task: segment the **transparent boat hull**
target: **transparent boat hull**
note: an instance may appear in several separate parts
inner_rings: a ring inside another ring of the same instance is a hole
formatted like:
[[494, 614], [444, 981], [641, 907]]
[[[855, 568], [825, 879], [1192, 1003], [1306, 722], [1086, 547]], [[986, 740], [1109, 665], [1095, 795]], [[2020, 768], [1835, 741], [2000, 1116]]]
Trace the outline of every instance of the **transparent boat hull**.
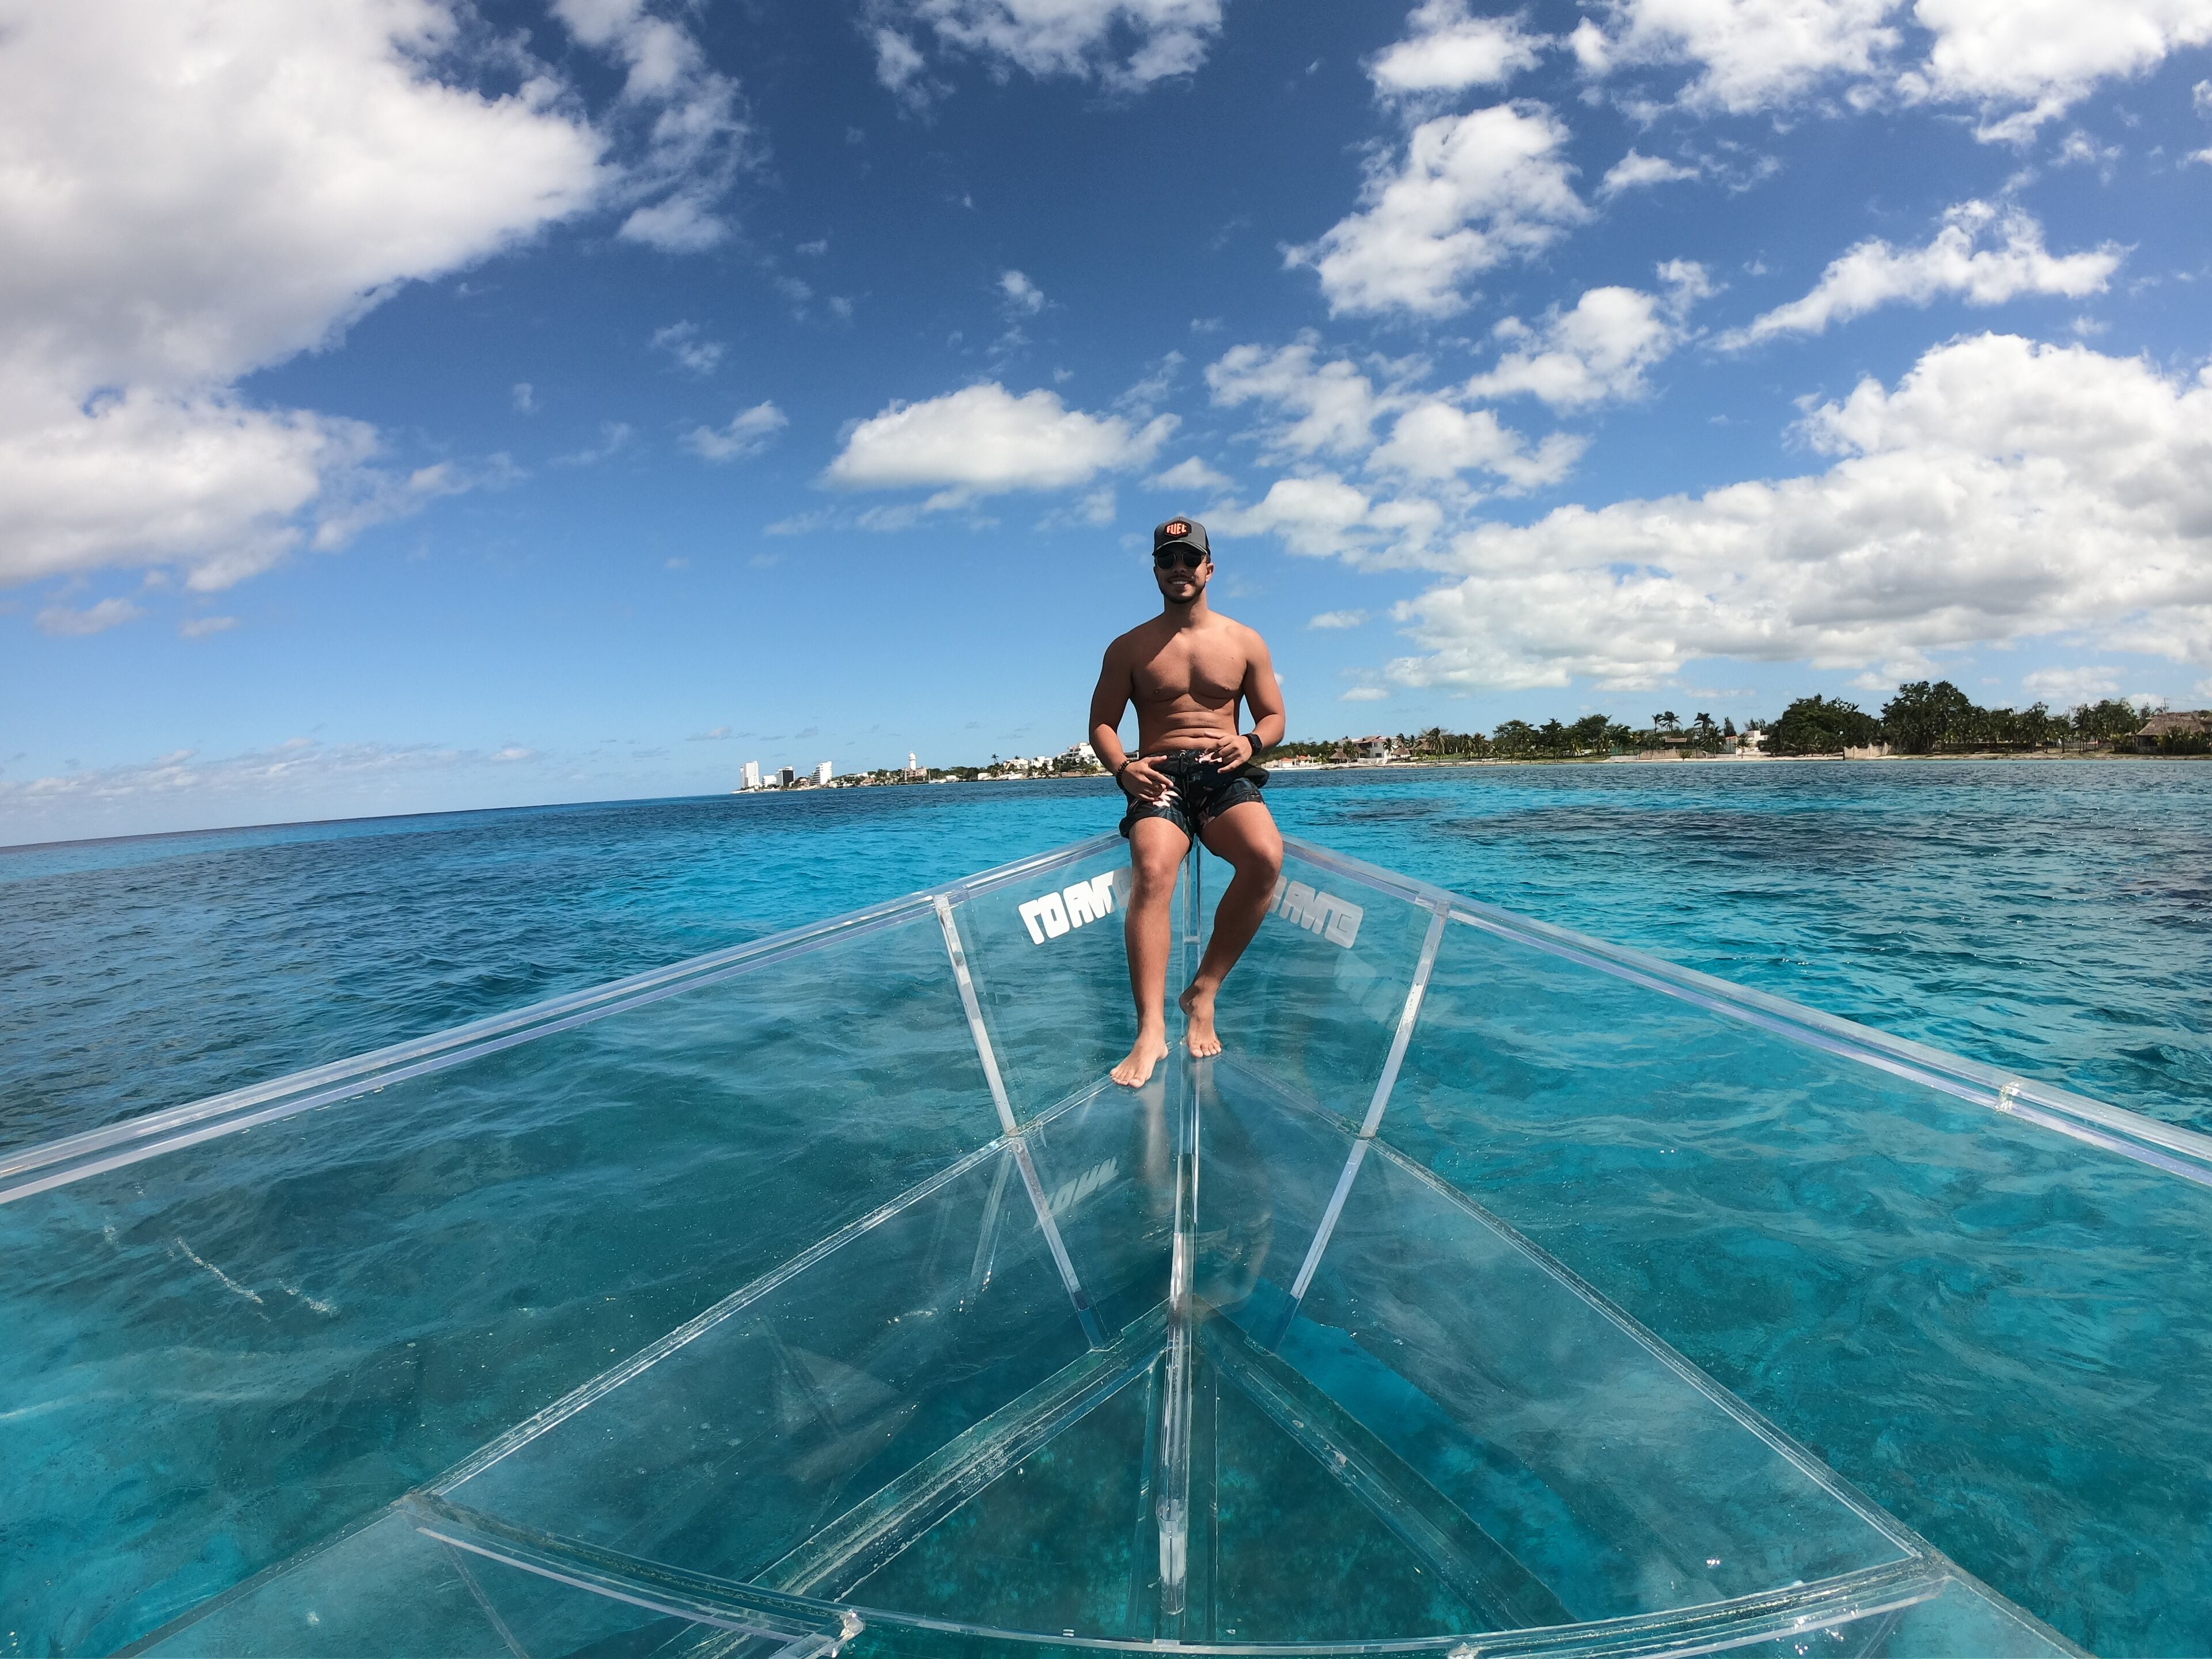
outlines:
[[[894, 906], [0, 1161], [0, 1235], [9, 1253], [4, 1589], [17, 1651], [191, 1654], [945, 1654], [1183, 1649], [1212, 1652], [2036, 1654], [2080, 1651], [2054, 1625], [2142, 1648], [2211, 1619], [2203, 1589], [2128, 1621], [2132, 1596], [2072, 1593], [2100, 1558], [2046, 1551], [2039, 1620], [1958, 1564], [1963, 1546], [1874, 1500], [1787, 1431], [1832, 1421], [1836, 1320], [1761, 1304], [1799, 1273], [1820, 1294], [1847, 1258], [1886, 1285], [1950, 1285], [1908, 1341], [2016, 1370], [1845, 1413], [1918, 1454], [1933, 1512], [1990, 1563], [2043, 1528], [2133, 1520], [2137, 1499], [2092, 1479], [2047, 1483], [2025, 1522], [2005, 1504], [2071, 1449], [2112, 1444], [2128, 1402], [2076, 1387], [2088, 1335], [2058, 1352], [1957, 1276], [2036, 1245], [2063, 1194], [2168, 1242], [2141, 1273], [2172, 1295], [2148, 1351], [2104, 1355], [2105, 1375], [2163, 1364], [2170, 1383], [2207, 1376], [2206, 1293], [2183, 1294], [2212, 1171], [2196, 1138], [1298, 847], [1234, 990], [1219, 1059], [1176, 1052], [1141, 1090], [1105, 1080], [1127, 1036], [1120, 843], [1104, 837]], [[1946, 1419], [2010, 1409], [2053, 1392], [2041, 1454], [1946, 1454]], [[1176, 896], [1175, 937], [1194, 962], [1211, 873], [1194, 859]], [[2136, 1455], [2179, 1473], [2205, 1445], [2193, 1412]], [[2194, 1570], [2187, 1499], [2151, 1553], [2174, 1583]], [[1863, 1285], [1856, 1339], [1885, 1340]], [[2075, 1309], [2105, 1290], [2076, 1267]]]

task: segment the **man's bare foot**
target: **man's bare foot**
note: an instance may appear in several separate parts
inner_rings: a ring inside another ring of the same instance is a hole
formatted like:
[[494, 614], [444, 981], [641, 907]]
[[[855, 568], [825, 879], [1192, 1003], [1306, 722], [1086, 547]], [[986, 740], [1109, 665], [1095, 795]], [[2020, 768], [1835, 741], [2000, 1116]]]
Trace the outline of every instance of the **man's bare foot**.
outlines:
[[1109, 1073], [1114, 1083], [1133, 1087], [1141, 1085], [1148, 1080], [1158, 1064], [1168, 1054], [1168, 1046], [1163, 1032], [1141, 1029], [1131, 1053]]
[[1186, 1040], [1194, 1057], [1206, 1057], [1220, 1054], [1224, 1047], [1216, 1031], [1213, 1017], [1216, 991], [1194, 981], [1177, 1000], [1187, 1018]]

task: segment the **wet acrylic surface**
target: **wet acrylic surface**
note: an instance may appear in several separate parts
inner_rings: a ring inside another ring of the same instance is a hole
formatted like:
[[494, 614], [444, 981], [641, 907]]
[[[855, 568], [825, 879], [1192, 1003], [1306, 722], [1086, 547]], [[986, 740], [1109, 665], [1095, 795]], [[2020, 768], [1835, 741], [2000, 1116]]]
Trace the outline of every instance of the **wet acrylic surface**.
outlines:
[[621, 1611], [608, 1629], [650, 1638], [646, 1647], [592, 1645], [563, 1567], [611, 1566], [635, 1592], [690, 1572], [860, 1606], [878, 1628], [918, 1618], [1133, 1641], [1347, 1643], [1569, 1624], [1577, 1618], [1666, 1612], [1903, 1560], [1898, 1545], [1462, 1201], [1401, 1164], [1372, 1163], [1300, 1311], [1266, 1277], [1298, 1261], [1351, 1139], [1339, 1125], [1240, 1073], [1209, 1066], [1195, 1073], [1220, 1198], [1200, 1222], [1188, 1592], [1180, 1612], [1164, 1604], [1152, 1503], [1164, 1382], [1162, 1241], [1130, 1218], [1157, 1208], [1164, 1170], [1145, 1151], [1176, 1091], [1107, 1091], [1054, 1115], [1031, 1141], [1082, 1284], [1152, 1311], [1089, 1348], [1007, 1173], [1011, 1148], [966, 1161], [690, 1335], [607, 1375], [569, 1413], [174, 1634], [158, 1651], [376, 1652], [392, 1646], [362, 1622], [379, 1587], [414, 1616], [410, 1651], [485, 1651], [485, 1626], [455, 1563], [408, 1534], [423, 1522], [472, 1548], [535, 1551], [561, 1583], [477, 1581], [529, 1652], [686, 1651], [695, 1638]]
[[[106, 1652], [392, 1498], [794, 1254], [990, 1139], [999, 1128], [933, 918], [834, 945], [778, 974], [738, 977], [313, 1111], [0, 1206], [0, 1247], [11, 1267], [0, 1289], [0, 1459], [9, 1495], [0, 1517], [0, 1594], [27, 1652]], [[854, 984], [869, 988], [870, 1018], [850, 1018]]]

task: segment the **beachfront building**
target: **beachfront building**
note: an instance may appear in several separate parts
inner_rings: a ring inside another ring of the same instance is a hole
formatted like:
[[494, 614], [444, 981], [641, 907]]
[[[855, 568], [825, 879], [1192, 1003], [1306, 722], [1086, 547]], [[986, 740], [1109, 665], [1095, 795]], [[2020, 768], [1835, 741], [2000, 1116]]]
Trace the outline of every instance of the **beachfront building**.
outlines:
[[832, 763], [827, 759], [818, 763], [814, 774], [813, 781], [817, 786], [827, 786], [831, 782], [834, 775]]
[[2212, 745], [2212, 710], [2160, 712], [2148, 717], [2136, 734], [2115, 739], [2114, 746], [2118, 751], [2203, 753]]
[[787, 789], [793, 787], [797, 781], [795, 769], [787, 766], [779, 769], [777, 775], [777, 787]]
[[923, 780], [927, 775], [926, 770], [919, 765], [915, 753], [910, 750], [902, 775], [908, 780]]
[[757, 792], [763, 786], [761, 771], [758, 761], [749, 761], [744, 763], [741, 787], [744, 792]]

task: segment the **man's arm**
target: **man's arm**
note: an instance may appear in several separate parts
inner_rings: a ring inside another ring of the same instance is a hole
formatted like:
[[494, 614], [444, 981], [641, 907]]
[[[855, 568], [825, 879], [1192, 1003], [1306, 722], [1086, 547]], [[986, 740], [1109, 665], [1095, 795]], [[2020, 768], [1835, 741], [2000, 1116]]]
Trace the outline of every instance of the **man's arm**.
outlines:
[[1254, 726], [1249, 736], [1243, 732], [1222, 740], [1207, 751], [1209, 757], [1224, 766], [1241, 766], [1250, 763], [1261, 752], [1282, 740], [1286, 726], [1283, 701], [1266, 642], [1257, 631], [1241, 625], [1248, 659], [1239, 693], [1253, 716]]
[[1103, 660], [1101, 673], [1091, 699], [1090, 738], [1095, 754], [1126, 791], [1138, 799], [1152, 801], [1166, 793], [1167, 784], [1144, 760], [1129, 758], [1117, 735], [1120, 721], [1131, 699], [1133, 684], [1126, 635], [1109, 646]]
[[1282, 741], [1286, 731], [1286, 717], [1284, 702], [1265, 640], [1256, 630], [1248, 629], [1249, 642], [1247, 669], [1240, 691], [1254, 721], [1251, 735], [1261, 748], [1270, 748]]
[[1117, 730], [1130, 698], [1133, 684], [1125, 661], [1121, 659], [1121, 641], [1117, 639], [1107, 647], [1090, 708], [1090, 740], [1098, 758], [1109, 770], [1117, 773], [1126, 756]]

